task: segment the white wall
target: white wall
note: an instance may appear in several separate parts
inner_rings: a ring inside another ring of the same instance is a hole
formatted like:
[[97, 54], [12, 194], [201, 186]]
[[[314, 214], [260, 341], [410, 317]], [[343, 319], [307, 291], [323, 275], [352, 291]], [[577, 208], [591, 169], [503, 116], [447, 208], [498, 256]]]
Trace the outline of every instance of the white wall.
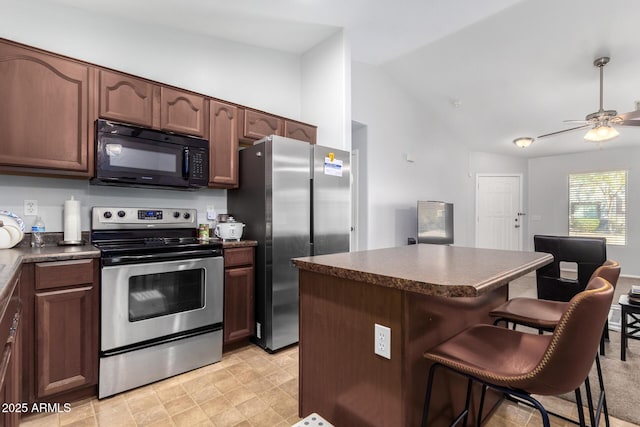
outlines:
[[614, 149], [615, 141], [608, 145], [604, 142], [602, 151], [529, 159], [529, 241], [531, 251], [533, 247], [533, 234], [568, 235], [568, 174], [575, 173], [614, 170], [628, 170], [627, 197], [627, 246], [607, 245], [607, 254], [609, 258], [617, 260], [621, 265], [621, 274], [640, 276], [640, 217], [637, 213], [640, 209], [640, 201], [637, 197], [640, 186], [640, 148], [626, 149]]
[[348, 151], [351, 149], [351, 88], [350, 51], [344, 32], [340, 31], [333, 36], [306, 52], [302, 57], [302, 120], [311, 123], [325, 123], [318, 128], [317, 140], [318, 144]]
[[213, 205], [218, 213], [226, 213], [226, 190], [212, 190], [206, 189], [194, 191], [164, 190], [92, 185], [84, 180], [0, 175], [0, 209], [11, 211], [25, 220], [26, 231], [30, 231], [36, 216], [24, 216], [24, 199], [38, 200], [38, 213], [45, 223], [47, 232], [63, 232], [63, 204], [72, 196], [81, 202], [81, 231], [90, 230], [90, 207], [95, 206], [111, 206], [175, 208], [194, 208], [198, 210], [198, 223], [208, 223], [206, 216], [207, 205]]
[[[468, 153], [464, 147], [452, 140], [449, 131], [438, 127], [438, 123], [421, 104], [404, 92], [377, 67], [354, 62], [352, 66], [352, 119], [367, 126], [366, 155], [361, 161], [366, 161], [367, 185], [367, 249], [405, 245], [408, 237], [416, 237], [417, 232], [416, 205], [418, 200], [443, 200], [455, 203], [455, 245], [473, 245], [469, 238], [468, 221], [465, 216], [473, 215], [473, 194], [468, 194]], [[406, 155], [414, 158], [414, 162], [407, 162]]]
[[60, 5], [54, 7], [51, 3], [21, 2], [11, 0], [0, 0], [0, 37], [19, 42], [100, 65], [256, 108], [295, 119], [300, 119], [301, 79], [300, 56], [269, 49], [265, 49], [138, 22], [134, 18], [130, 20], [99, 15]]

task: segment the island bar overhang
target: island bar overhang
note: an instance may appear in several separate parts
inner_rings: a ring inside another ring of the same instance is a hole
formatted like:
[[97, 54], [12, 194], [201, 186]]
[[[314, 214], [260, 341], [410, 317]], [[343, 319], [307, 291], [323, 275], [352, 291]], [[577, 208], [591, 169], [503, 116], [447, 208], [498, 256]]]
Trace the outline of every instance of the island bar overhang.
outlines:
[[[496, 250], [421, 244], [402, 247], [293, 259], [299, 270], [300, 296], [300, 339], [299, 416], [305, 416], [315, 411], [335, 425], [382, 426], [419, 426], [430, 363], [422, 357], [423, 352], [474, 324], [490, 322], [488, 312], [508, 298], [508, 282], [551, 262], [553, 256], [544, 253]], [[436, 378], [436, 391], [432, 400], [430, 426], [448, 425], [464, 403], [466, 380], [440, 372]], [[391, 360], [374, 354], [374, 327], [376, 323], [391, 328]], [[500, 397], [493, 394], [485, 407], [484, 419]], [[474, 391], [472, 411], [478, 406], [479, 385]], [[473, 413], [468, 423], [475, 422]]]

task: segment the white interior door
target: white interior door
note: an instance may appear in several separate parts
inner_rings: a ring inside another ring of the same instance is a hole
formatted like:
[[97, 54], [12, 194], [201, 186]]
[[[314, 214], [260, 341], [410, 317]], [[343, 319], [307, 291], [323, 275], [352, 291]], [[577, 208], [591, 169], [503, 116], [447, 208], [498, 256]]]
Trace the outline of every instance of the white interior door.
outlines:
[[522, 250], [522, 224], [524, 220], [522, 209], [522, 175], [477, 175], [476, 205], [476, 247], [483, 248], [513, 250]]

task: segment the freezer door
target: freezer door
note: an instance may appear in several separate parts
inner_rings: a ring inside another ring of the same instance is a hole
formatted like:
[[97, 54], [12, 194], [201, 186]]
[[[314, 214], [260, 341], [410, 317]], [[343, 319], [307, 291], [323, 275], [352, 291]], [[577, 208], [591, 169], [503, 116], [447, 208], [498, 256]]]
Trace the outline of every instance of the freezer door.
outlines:
[[271, 148], [271, 172], [266, 181], [272, 185], [268, 191], [267, 210], [271, 210], [272, 239], [271, 246], [272, 274], [271, 305], [271, 325], [266, 325], [267, 349], [274, 350], [298, 342], [298, 272], [291, 262], [292, 258], [310, 255], [310, 204], [311, 200], [310, 187], [310, 165], [309, 144], [287, 138], [273, 137]]
[[319, 255], [343, 252], [348, 252], [350, 248], [351, 211], [350, 202], [350, 156], [349, 152], [322, 146], [312, 145], [313, 161], [312, 242], [312, 250], [314, 255]]

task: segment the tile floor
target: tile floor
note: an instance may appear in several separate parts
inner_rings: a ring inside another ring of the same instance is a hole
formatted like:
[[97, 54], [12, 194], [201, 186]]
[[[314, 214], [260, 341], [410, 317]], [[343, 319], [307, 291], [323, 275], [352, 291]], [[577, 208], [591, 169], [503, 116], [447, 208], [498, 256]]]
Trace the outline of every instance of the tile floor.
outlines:
[[298, 352], [296, 347], [270, 355], [254, 345], [225, 354], [222, 361], [187, 373], [102, 400], [92, 399], [72, 404], [71, 412], [58, 414], [30, 416], [21, 422], [21, 427], [84, 426], [134, 427], [139, 426], [213, 426], [217, 427], [290, 426], [301, 420], [298, 416]]
[[[298, 382], [298, 349], [294, 347], [271, 355], [255, 346], [251, 345], [226, 354], [221, 362], [103, 400], [92, 399], [74, 403], [70, 412], [57, 414], [32, 416], [23, 420], [21, 427], [86, 426], [132, 427], [145, 426], [283, 427], [292, 425], [300, 420], [297, 414]], [[537, 412], [525, 406], [504, 402], [487, 422], [484, 427], [504, 427], [541, 426], [541, 421]], [[557, 398], [543, 399], [543, 404], [555, 412], [575, 418], [577, 413], [573, 403]], [[535, 278], [525, 277], [513, 283], [510, 289], [511, 296], [523, 296], [535, 288]], [[632, 427], [635, 425], [612, 418], [610, 427]], [[553, 427], [573, 426], [574, 425], [552, 417], [551, 422]], [[340, 427], [359, 427], [355, 426], [335, 426]]]
[[[82, 426], [99, 426], [120, 427], [153, 426], [280, 427], [291, 426], [300, 420], [297, 415], [298, 379], [298, 352], [296, 347], [271, 355], [252, 345], [224, 355], [223, 361], [197, 370], [103, 400], [91, 399], [73, 404], [70, 413], [32, 416], [23, 420], [21, 427]], [[504, 427], [541, 426], [541, 420], [536, 411], [525, 406], [504, 402], [484, 426], [489, 427]], [[557, 398], [549, 398], [542, 400], [544, 405], [554, 411], [572, 417], [576, 417], [576, 411], [573, 403]], [[610, 427], [631, 427], [635, 425], [612, 418]], [[573, 424], [552, 418], [552, 427], [567, 427]]]

